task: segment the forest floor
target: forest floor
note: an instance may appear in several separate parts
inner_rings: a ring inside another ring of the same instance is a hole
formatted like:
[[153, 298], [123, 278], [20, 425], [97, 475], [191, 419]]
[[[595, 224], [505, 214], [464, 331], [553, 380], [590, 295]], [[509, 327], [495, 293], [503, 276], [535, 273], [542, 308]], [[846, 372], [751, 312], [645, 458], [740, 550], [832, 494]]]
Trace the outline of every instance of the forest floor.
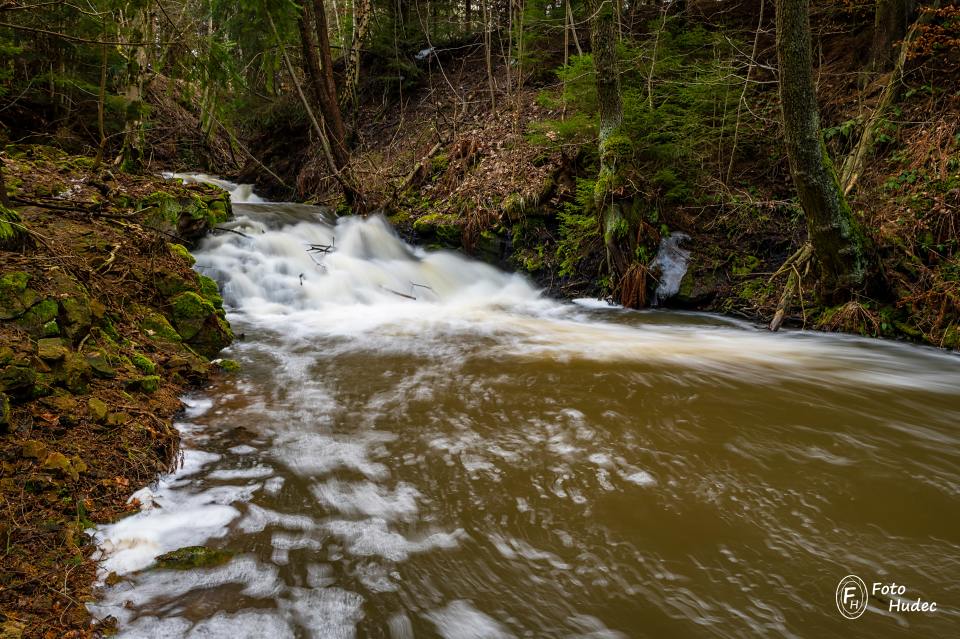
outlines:
[[0, 210], [6, 228], [0, 248], [0, 505], [0, 636], [9, 639], [24, 637], [86, 637], [108, 630], [109, 619], [93, 627], [84, 602], [91, 598], [98, 565], [90, 559], [95, 548], [88, 529], [137, 511], [138, 505], [129, 495], [177, 463], [179, 436], [171, 421], [181, 408], [180, 396], [232, 363], [208, 361], [232, 339], [215, 283], [196, 274], [186, 247], [231, 213], [226, 194], [208, 187], [175, 185], [153, 177], [134, 177], [95, 166], [91, 158], [71, 156], [47, 146], [10, 146], [4, 167], [13, 209]]

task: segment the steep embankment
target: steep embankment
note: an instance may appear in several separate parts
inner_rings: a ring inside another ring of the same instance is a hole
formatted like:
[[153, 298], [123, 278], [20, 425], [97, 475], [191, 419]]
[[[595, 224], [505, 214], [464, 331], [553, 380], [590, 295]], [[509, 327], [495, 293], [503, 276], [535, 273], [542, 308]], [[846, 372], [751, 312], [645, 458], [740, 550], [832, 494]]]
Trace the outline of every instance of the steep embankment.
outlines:
[[131, 176], [96, 167], [91, 159], [67, 155], [48, 147], [9, 147], [4, 167], [14, 210], [3, 208], [0, 239], [0, 508], [0, 633], [5, 637], [84, 636], [90, 632], [84, 603], [94, 578], [93, 545], [84, 530], [137, 509], [126, 501], [131, 493], [171, 466], [179, 444], [170, 418], [181, 409], [180, 397], [187, 388], [203, 383], [216, 368], [209, 360], [233, 339], [215, 282], [190, 270], [194, 260], [185, 248], [231, 214], [226, 193], [200, 185], [180, 186], [151, 177]]

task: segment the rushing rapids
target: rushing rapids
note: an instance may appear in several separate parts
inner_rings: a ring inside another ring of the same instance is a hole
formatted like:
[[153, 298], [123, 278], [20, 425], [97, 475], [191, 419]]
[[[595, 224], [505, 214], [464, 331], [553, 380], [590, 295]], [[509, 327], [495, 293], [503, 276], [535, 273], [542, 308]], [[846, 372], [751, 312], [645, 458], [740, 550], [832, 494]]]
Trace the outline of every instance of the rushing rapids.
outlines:
[[[930, 349], [830, 335], [771, 334], [739, 322], [705, 315], [626, 311], [586, 301], [573, 305], [545, 299], [528, 281], [458, 255], [409, 247], [379, 217], [334, 219], [312, 206], [261, 203], [250, 191], [225, 185], [235, 196], [234, 231], [209, 238], [197, 253], [197, 268], [220, 281], [234, 329], [246, 337], [227, 352], [242, 363], [242, 373], [191, 399], [181, 422], [185, 452], [179, 470], [137, 493], [142, 512], [98, 531], [104, 577], [115, 572], [92, 611], [118, 618], [121, 637], [576, 637], [947, 636], [960, 622], [960, 436], [960, 361]], [[872, 599], [864, 617], [850, 622], [836, 610], [836, 583], [847, 574], [908, 585], [905, 597], [940, 601], [936, 613], [889, 614], [885, 601]], [[232, 559], [219, 565], [175, 571], [152, 566], [157, 555], [194, 544], [230, 551]]]

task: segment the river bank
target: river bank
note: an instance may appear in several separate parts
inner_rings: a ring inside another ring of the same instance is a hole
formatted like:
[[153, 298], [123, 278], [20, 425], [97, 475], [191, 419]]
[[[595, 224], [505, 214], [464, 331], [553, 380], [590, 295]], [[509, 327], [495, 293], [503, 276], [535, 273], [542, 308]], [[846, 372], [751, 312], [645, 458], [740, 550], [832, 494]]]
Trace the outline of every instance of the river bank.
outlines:
[[157, 177], [128, 175], [46, 146], [9, 146], [3, 163], [12, 209], [2, 209], [0, 259], [0, 494], [2, 565], [0, 588], [0, 633], [5, 638], [89, 636], [93, 632], [86, 605], [97, 567], [89, 558], [94, 549], [87, 529], [136, 512], [139, 504], [127, 502], [131, 494], [177, 463], [179, 437], [170, 420], [182, 409], [180, 398], [186, 390], [206, 383], [217, 371], [232, 370], [230, 361], [211, 361], [233, 338], [215, 282], [194, 272], [188, 247], [232, 215], [229, 194], [209, 186], [172, 184]]

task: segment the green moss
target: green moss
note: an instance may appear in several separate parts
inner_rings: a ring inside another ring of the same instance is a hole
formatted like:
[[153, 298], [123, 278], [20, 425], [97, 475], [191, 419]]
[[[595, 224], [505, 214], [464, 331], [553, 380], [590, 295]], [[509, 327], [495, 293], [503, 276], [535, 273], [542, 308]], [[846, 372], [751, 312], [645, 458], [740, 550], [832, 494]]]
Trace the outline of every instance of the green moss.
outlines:
[[733, 276], [746, 276], [753, 272], [760, 265], [760, 261], [758, 257], [751, 255], [747, 255], [743, 256], [738, 256], [735, 260], [732, 269]]
[[156, 375], [149, 375], [131, 380], [127, 382], [127, 387], [132, 390], [136, 390], [146, 393], [154, 393], [160, 388], [161, 378]]
[[96, 422], [101, 423], [106, 420], [109, 410], [107, 404], [101, 400], [95, 397], [93, 397], [88, 400], [88, 411], [90, 418]]
[[67, 353], [61, 368], [56, 374], [57, 381], [75, 394], [85, 394], [88, 389], [87, 385], [91, 375], [91, 368], [86, 359], [75, 353]]
[[156, 371], [156, 366], [154, 362], [142, 354], [136, 352], [129, 358], [135, 367], [147, 375], [153, 375]]
[[181, 244], [175, 243], [169, 243], [168, 247], [170, 254], [175, 257], [179, 257], [188, 263], [191, 267], [195, 264], [196, 260], [186, 247]]
[[217, 282], [211, 278], [200, 274], [199, 279], [200, 291], [201, 295], [217, 309], [223, 309], [223, 300], [220, 294]]
[[27, 287], [31, 276], [27, 273], [17, 271], [0, 276], [0, 320], [18, 318], [34, 305], [39, 297], [36, 292]]
[[219, 314], [213, 304], [196, 293], [189, 291], [180, 294], [170, 300], [174, 325], [183, 339], [205, 356], [212, 357], [223, 348], [232, 342], [233, 336], [229, 326]]
[[10, 401], [6, 393], [0, 392], [0, 432], [4, 432], [7, 431], [12, 423], [12, 417]]
[[35, 336], [43, 335], [45, 332], [45, 326], [52, 321], [57, 332], [53, 334], [59, 334], [59, 328], [55, 323], [58, 313], [58, 306], [57, 302], [51, 299], [44, 299], [27, 310], [18, 320], [18, 324]]
[[193, 546], [183, 548], [158, 556], [156, 560], [157, 567], [167, 569], [183, 570], [223, 565], [232, 559], [232, 553], [222, 550], [209, 549], [202, 546]]
[[149, 337], [155, 340], [171, 342], [181, 342], [182, 338], [170, 324], [164, 316], [148, 308], [140, 306], [135, 306], [134, 310], [137, 315], [142, 318], [140, 321], [140, 327]]
[[225, 373], [235, 373], [239, 372], [241, 368], [240, 364], [236, 361], [231, 359], [222, 359], [217, 363], [221, 371]]
[[462, 232], [459, 215], [450, 213], [432, 213], [418, 218], [412, 226], [415, 232], [424, 236], [435, 238], [450, 246], [459, 245]]
[[42, 329], [42, 333], [45, 337], [58, 336], [60, 332], [59, 326], [55, 320], [51, 320], [43, 325]]

